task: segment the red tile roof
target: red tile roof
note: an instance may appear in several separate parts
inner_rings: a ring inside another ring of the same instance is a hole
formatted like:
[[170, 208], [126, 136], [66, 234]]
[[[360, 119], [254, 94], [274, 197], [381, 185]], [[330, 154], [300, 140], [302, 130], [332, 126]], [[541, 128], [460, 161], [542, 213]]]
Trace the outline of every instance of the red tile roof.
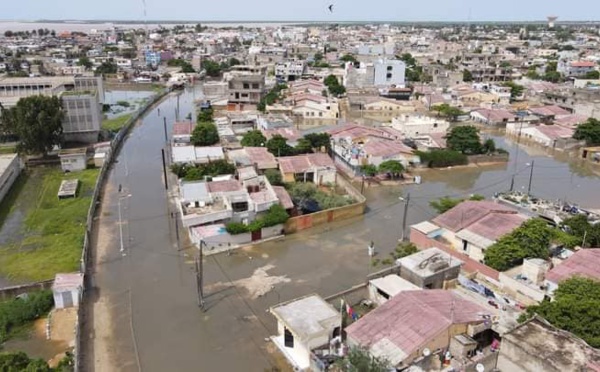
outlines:
[[230, 192], [242, 190], [243, 188], [242, 184], [238, 180], [232, 179], [231, 180], [215, 181], [207, 182], [209, 192]]
[[266, 138], [269, 139], [273, 137], [274, 135], [278, 134], [285, 138], [289, 141], [294, 142], [292, 141], [296, 141], [302, 137], [302, 135], [297, 129], [293, 128], [289, 128], [285, 127], [287, 128], [277, 128], [273, 129], [265, 130], [262, 131]]
[[412, 155], [414, 151], [413, 149], [407, 146], [402, 143], [389, 140], [373, 139], [363, 145], [363, 151], [368, 155], [376, 157], [389, 157], [400, 154], [405, 154]]
[[573, 61], [575, 62], [571, 62], [571, 66], [574, 67], [594, 67], [597, 65], [593, 62], [589, 61]]
[[408, 355], [416, 351], [454, 324], [479, 323], [484, 321], [482, 315], [489, 314], [488, 310], [477, 304], [469, 301], [451, 291], [450, 290], [418, 290], [401, 292], [348, 327], [346, 331], [348, 336], [363, 346], [370, 347], [385, 338]]
[[545, 106], [541, 107], [531, 108], [530, 111], [534, 114], [542, 116], [549, 116], [566, 115], [570, 114], [570, 112], [561, 108], [561, 107], [554, 105], [550, 105], [552, 106]]
[[501, 237], [509, 233], [518, 227], [527, 220], [527, 217], [521, 214], [513, 213], [490, 213], [473, 224], [467, 227], [468, 230], [478, 235], [491, 240], [497, 240]]
[[289, 194], [285, 188], [281, 186], [272, 186], [282, 206], [286, 209], [290, 209], [294, 207], [293, 201], [292, 200]]
[[192, 132], [194, 127], [194, 123], [186, 122], [177, 122], [173, 124], [173, 135], [191, 135]]
[[559, 264], [549, 271], [546, 276], [546, 279], [557, 284], [562, 281], [574, 276], [581, 276], [600, 280], [600, 248], [591, 248], [589, 249], [581, 249], [563, 262]]
[[327, 154], [321, 153], [316, 153], [312, 154], [309, 154], [285, 157], [279, 157], [279, 164], [280, 168], [283, 173], [301, 173], [314, 168], [327, 167], [336, 168], [331, 158]]

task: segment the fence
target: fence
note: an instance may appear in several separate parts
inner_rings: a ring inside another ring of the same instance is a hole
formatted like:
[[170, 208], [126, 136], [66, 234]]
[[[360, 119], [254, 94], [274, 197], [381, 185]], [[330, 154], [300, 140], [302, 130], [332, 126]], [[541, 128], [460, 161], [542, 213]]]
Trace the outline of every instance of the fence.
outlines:
[[52, 289], [51, 288], [55, 280], [51, 279], [52, 280], [40, 281], [42, 282], [29, 283], [21, 285], [1, 288], [0, 291], [0, 299], [2, 301], [14, 298], [19, 295], [25, 293], [33, 291]]
[[338, 185], [342, 186], [350, 196], [351, 196], [358, 202], [345, 206], [326, 210], [310, 214], [290, 218], [286, 223], [284, 227], [285, 234], [289, 234], [323, 224], [346, 219], [363, 215], [366, 204], [366, 198], [357, 190], [352, 186], [350, 182], [343, 177], [338, 175], [337, 180]]
[[[104, 162], [97, 179], [87, 217], [82, 253], [80, 260], [80, 272], [87, 274], [91, 257], [90, 252], [91, 238], [94, 225], [94, 217], [96, 213], [101, 191], [105, 183], [109, 168], [114, 160], [115, 156], [119, 151], [126, 136], [133, 126], [151, 107], [162, 99], [170, 91], [165, 89], [154, 97], [143, 106], [139, 108], [125, 124], [110, 143], [111, 150]], [[82, 304], [78, 308], [74, 351], [75, 363], [75, 371], [81, 370], [82, 352], [81, 326], [85, 318], [83, 302], [84, 303], [88, 294], [86, 290], [91, 285], [90, 278], [86, 274], [84, 277], [84, 287]]]

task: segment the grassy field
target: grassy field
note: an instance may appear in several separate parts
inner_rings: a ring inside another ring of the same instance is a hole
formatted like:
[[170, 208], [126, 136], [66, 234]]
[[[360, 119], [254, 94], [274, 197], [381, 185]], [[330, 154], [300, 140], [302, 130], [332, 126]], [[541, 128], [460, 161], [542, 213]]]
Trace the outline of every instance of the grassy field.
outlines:
[[16, 146], [0, 146], [0, 154], [9, 154], [16, 153]]
[[126, 124], [128, 120], [132, 117], [133, 113], [128, 113], [130, 114], [124, 114], [112, 119], [107, 119], [103, 120], [102, 125], [102, 129], [108, 130], [111, 131], [118, 131]]
[[[93, 169], [65, 174], [59, 169], [40, 169], [32, 177], [43, 177], [34, 190], [30, 190], [26, 193], [16, 191], [18, 195], [12, 197], [0, 207], [0, 217], [6, 218], [13, 212], [13, 204], [20, 198], [26, 198], [34, 202], [25, 210], [19, 210], [26, 215], [21, 227], [23, 239], [0, 247], [0, 274], [10, 279], [29, 280], [35, 281], [53, 278], [55, 273], [64, 272], [73, 272], [78, 270], [86, 226], [86, 219], [99, 169]], [[72, 199], [58, 200], [57, 193], [62, 179], [80, 179], [80, 188], [77, 198]], [[7, 213], [4, 208], [9, 208]]]

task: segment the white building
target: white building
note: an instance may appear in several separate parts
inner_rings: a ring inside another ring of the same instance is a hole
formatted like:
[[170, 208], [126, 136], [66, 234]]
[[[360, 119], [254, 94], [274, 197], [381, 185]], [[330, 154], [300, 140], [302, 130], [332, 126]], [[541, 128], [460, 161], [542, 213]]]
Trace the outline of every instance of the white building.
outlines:
[[304, 73], [306, 69], [306, 62], [301, 60], [302, 61], [288, 61], [280, 62], [275, 65], [275, 74], [276, 78], [281, 79], [287, 81], [294, 81], [299, 79]]
[[83, 292], [83, 286], [84, 274], [80, 273], [71, 273], [67, 274], [56, 274], [52, 288], [55, 306], [58, 309], [73, 307], [77, 307], [81, 300]]
[[311, 355], [315, 349], [329, 349], [330, 342], [339, 335], [342, 318], [340, 313], [318, 295], [309, 295], [309, 296], [274, 306], [270, 310], [277, 320], [278, 326], [278, 334], [271, 337], [272, 341], [281, 351], [296, 371], [311, 371]]
[[6, 154], [4, 155], [0, 155], [0, 201], [2, 201], [4, 197], [8, 192], [16, 179], [19, 175], [22, 169], [22, 164], [17, 154]]
[[87, 148], [75, 148], [73, 149], [64, 149], [59, 152], [59, 157], [61, 161], [61, 167], [64, 172], [78, 171], [86, 169], [87, 165]]
[[387, 86], [404, 87], [405, 83], [405, 74], [406, 66], [405, 61], [382, 59], [374, 62], [374, 85], [378, 87], [383, 86]]
[[173, 145], [171, 149], [172, 153], [172, 163], [190, 163], [203, 164], [212, 161], [225, 159], [225, 156], [222, 147], [197, 147], [189, 145], [190, 146]]
[[448, 121], [438, 118], [423, 116], [402, 115], [397, 117], [392, 118], [391, 127], [402, 133], [405, 137], [417, 137], [425, 135], [440, 133], [444, 134], [448, 131], [450, 124]]

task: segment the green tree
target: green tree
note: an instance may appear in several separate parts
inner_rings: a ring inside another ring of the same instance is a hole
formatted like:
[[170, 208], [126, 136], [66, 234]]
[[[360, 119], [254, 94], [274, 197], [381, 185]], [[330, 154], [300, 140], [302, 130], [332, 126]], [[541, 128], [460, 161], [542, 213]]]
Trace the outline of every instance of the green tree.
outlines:
[[313, 149], [310, 141], [305, 138], [300, 138], [298, 141], [297, 145], [295, 147], [295, 153], [297, 154], [301, 154], [312, 153]]
[[[585, 215], [580, 214], [564, 220], [561, 225], [568, 235], [574, 238], [572, 246], [576, 245], [586, 247], [600, 247], [600, 224], [591, 224]], [[585, 236], [585, 243], [583, 240]]]
[[282, 136], [278, 134], [274, 134], [266, 143], [266, 146], [269, 152], [278, 157], [281, 156], [287, 156], [294, 155], [294, 148], [287, 144], [287, 139]]
[[328, 87], [332, 86], [339, 85], [339, 82], [336, 76], [332, 74], [329, 74], [324, 80], [324, 84]]
[[260, 147], [264, 146], [267, 142], [266, 138], [260, 130], [252, 130], [246, 133], [245, 133], [241, 141], [241, 145], [245, 147]]
[[205, 70], [207, 75], [211, 77], [216, 77], [220, 76], [222, 70], [220, 64], [214, 61], [208, 59], [201, 61], [201, 68]]
[[197, 124], [192, 133], [191, 138], [191, 143], [195, 146], [210, 146], [215, 144], [219, 142], [219, 137], [217, 128], [214, 123], [206, 122], [202, 122]]
[[332, 95], [338, 97], [346, 93], [346, 88], [342, 85], [334, 85], [336, 86], [329, 87], [329, 90]]
[[381, 173], [388, 173], [390, 174], [392, 179], [394, 179], [400, 176], [404, 170], [404, 167], [401, 162], [400, 162], [396, 160], [389, 160], [382, 162], [378, 167], [378, 171]]
[[560, 283], [558, 288], [554, 294], [554, 301], [544, 300], [541, 304], [527, 308], [526, 316], [518, 319], [522, 321], [535, 314], [539, 315], [558, 328], [572, 333], [581, 338], [594, 348], [600, 347], [600, 283], [593, 279], [577, 277], [573, 277]]
[[547, 259], [549, 255], [549, 250], [550, 244], [555, 235], [554, 229], [550, 228], [545, 221], [538, 218], [534, 218], [527, 221], [510, 233], [502, 237], [493, 245], [486, 249], [484, 259], [485, 264], [499, 271], [505, 271], [522, 263], [523, 259], [528, 258], [538, 258]]
[[521, 85], [515, 83], [511, 81], [504, 83], [504, 86], [512, 88], [511, 89], [511, 100], [515, 100], [516, 99], [522, 95], [525, 89], [525, 87]]
[[208, 108], [201, 109], [198, 113], [197, 120], [198, 123], [205, 122], [213, 122], [214, 111], [212, 107]]
[[415, 58], [409, 53], [405, 53], [400, 56], [399, 57], [398, 59], [402, 60], [406, 65], [408, 67], [415, 67], [417, 64], [417, 62]]
[[589, 118], [586, 122], [581, 124], [577, 126], [575, 131], [572, 137], [577, 140], [585, 140], [587, 145], [591, 146], [594, 145], [600, 145], [600, 120], [593, 118]]
[[390, 370], [390, 365], [388, 361], [382, 358], [372, 356], [367, 349], [355, 347], [352, 347], [344, 358], [336, 362], [336, 367], [343, 372], [386, 372]]
[[284, 185], [283, 184], [283, 182], [281, 172], [277, 169], [267, 169], [265, 172], [265, 176], [271, 185], [278, 186]]
[[84, 56], [84, 57], [79, 58], [77, 65], [82, 66], [84, 66], [86, 70], [90, 70], [93, 66], [93, 64], [90, 60], [89, 58]]
[[414, 153], [420, 157], [421, 163], [425, 165], [430, 168], [437, 168], [460, 165], [464, 165], [468, 164], [468, 159], [466, 155], [460, 152], [446, 149], [441, 149], [439, 150], [432, 150], [427, 152], [417, 151]]
[[229, 59], [228, 64], [231, 67], [238, 65], [241, 65], [241, 61], [236, 58], [233, 57]]
[[61, 99], [55, 96], [47, 96], [37, 95], [20, 99], [15, 106], [8, 109], [1, 108], [2, 126], [3, 131], [9, 133], [16, 135], [19, 139], [19, 143], [17, 149], [19, 153], [34, 154], [41, 154], [45, 155], [56, 146], [61, 144], [63, 136], [62, 122], [64, 115]]
[[460, 152], [468, 155], [481, 153], [482, 146], [480, 140], [478, 130], [475, 126], [460, 126], [452, 128], [446, 137], [446, 141], [448, 149]]
[[600, 79], [600, 73], [598, 70], [595, 70], [587, 72], [585, 76], [584, 75], [584, 79], [591, 79], [596, 80]]
[[365, 164], [367, 165], [363, 165], [360, 167], [362, 171], [365, 175], [370, 177], [374, 176], [378, 173], [378, 169], [377, 166], [370, 164]]
[[94, 72], [96, 75], [109, 74], [116, 74], [118, 70], [118, 67], [112, 58], [110, 58], [110, 59], [104, 62], [99, 66], [98, 66]]
[[340, 61], [346, 62], [350, 62], [354, 63], [358, 61], [356, 59], [353, 55], [349, 54], [346, 54], [340, 58]]
[[309, 133], [304, 136], [304, 139], [309, 140], [310, 144], [313, 149], [320, 149], [325, 148], [326, 151], [329, 151], [331, 147], [331, 137], [329, 133]]
[[472, 82], [473, 80], [473, 76], [471, 72], [469, 70], [465, 69], [463, 71], [463, 81], [466, 82]]
[[167, 62], [167, 65], [171, 67], [179, 67], [183, 73], [195, 73], [195, 71], [190, 63], [182, 59], [178, 58], [176, 59], [172, 59]]

